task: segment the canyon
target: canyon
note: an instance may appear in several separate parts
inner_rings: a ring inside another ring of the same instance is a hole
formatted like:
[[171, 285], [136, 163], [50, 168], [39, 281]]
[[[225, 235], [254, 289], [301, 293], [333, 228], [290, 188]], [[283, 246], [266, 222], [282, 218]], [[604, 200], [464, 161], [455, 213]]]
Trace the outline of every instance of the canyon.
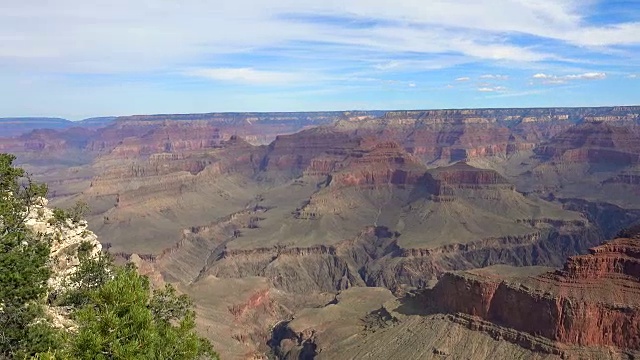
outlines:
[[[141, 115], [68, 123], [42, 120], [21, 123], [12, 120], [0, 138], [0, 151], [18, 154], [18, 161], [35, 179], [49, 183], [51, 205], [67, 207], [78, 201], [88, 203], [87, 226], [119, 261], [131, 261], [156, 284], [172, 283], [195, 300], [199, 330], [212, 340], [224, 358], [384, 358], [396, 351], [408, 358], [483, 358], [490, 356], [540, 358], [624, 358], [638, 349], [635, 319], [638, 241], [634, 236], [600, 245], [640, 219], [640, 158], [639, 107], [494, 109], [288, 113], [233, 113]], [[529, 304], [535, 315], [517, 304]]]
[[628, 238], [618, 238], [591, 249], [589, 254], [570, 257], [562, 269], [522, 279], [502, 279], [498, 273], [481, 269], [463, 273], [451, 273], [442, 278], [429, 296], [435, 306], [441, 311], [449, 313], [461, 313], [566, 344], [614, 346], [625, 349], [640, 350], [638, 315], [638, 301], [640, 238], [636, 232]]

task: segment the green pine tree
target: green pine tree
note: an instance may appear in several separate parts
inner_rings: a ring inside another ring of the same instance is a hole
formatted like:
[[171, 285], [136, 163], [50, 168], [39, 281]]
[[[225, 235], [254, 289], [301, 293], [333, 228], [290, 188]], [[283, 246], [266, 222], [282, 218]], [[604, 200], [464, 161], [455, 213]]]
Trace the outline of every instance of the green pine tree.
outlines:
[[90, 292], [90, 302], [76, 313], [76, 318], [79, 328], [77, 334], [71, 338], [70, 354], [73, 358], [86, 359], [184, 359], [217, 358], [217, 355], [207, 341], [197, 335], [195, 331], [195, 314], [191, 309], [191, 303], [186, 296], [177, 296], [174, 289], [169, 286], [164, 289], [151, 292], [148, 278], [139, 275], [133, 266], [116, 268], [113, 278], [97, 289]]
[[33, 183], [26, 175], [24, 170], [13, 166], [14, 156], [7, 154], [0, 154], [0, 357], [14, 358], [27, 356], [57, 346], [55, 332], [46, 322], [39, 321], [43, 316], [43, 299], [47, 292], [47, 281], [50, 275], [48, 264], [50, 249], [49, 240], [30, 231], [25, 225], [27, 213], [47, 191], [46, 186]]
[[[218, 359], [208, 341], [198, 336], [195, 330], [195, 314], [190, 300], [184, 295], [179, 296], [171, 285], [153, 292], [147, 277], [139, 275], [134, 266], [116, 267], [109, 256], [89, 257], [91, 244], [81, 244], [78, 248], [80, 266], [68, 280], [69, 290], [49, 299], [53, 304], [71, 307], [71, 315], [77, 326], [76, 330], [67, 333], [53, 328], [45, 312], [47, 281], [51, 275], [49, 264], [51, 239], [30, 231], [25, 224], [28, 213], [47, 192], [46, 186], [33, 183], [20, 168], [14, 166], [15, 156], [0, 153], [0, 359], [22, 359], [26, 358], [54, 360], [81, 359]], [[78, 223], [83, 206], [71, 211], [55, 211], [55, 223], [65, 224], [68, 219]]]

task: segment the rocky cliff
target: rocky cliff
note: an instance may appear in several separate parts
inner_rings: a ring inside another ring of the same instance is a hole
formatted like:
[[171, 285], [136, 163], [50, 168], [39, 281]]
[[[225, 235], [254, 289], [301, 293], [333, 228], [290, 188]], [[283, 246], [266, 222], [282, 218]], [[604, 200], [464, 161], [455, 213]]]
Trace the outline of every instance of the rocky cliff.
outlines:
[[87, 256], [93, 256], [100, 252], [102, 247], [95, 234], [87, 228], [87, 222], [83, 220], [76, 222], [69, 219], [63, 220], [57, 220], [54, 216], [53, 210], [47, 206], [48, 202], [45, 198], [39, 200], [37, 204], [30, 209], [25, 221], [26, 226], [34, 232], [42, 235], [51, 240], [51, 256], [52, 276], [49, 280], [49, 284], [53, 290], [61, 290], [63, 285], [63, 280], [75, 271], [79, 263], [77, 251], [81, 244], [87, 243]]
[[424, 173], [425, 169], [418, 159], [406, 152], [401, 146], [394, 142], [379, 142], [354, 150], [344, 162], [340, 163], [338, 168], [343, 170], [331, 174], [331, 186], [365, 186], [388, 185], [409, 186], [418, 185]]
[[371, 134], [398, 142], [411, 152], [427, 162], [447, 162], [494, 156], [503, 157], [534, 148], [535, 146], [572, 127], [577, 123], [594, 122], [598, 119], [607, 119], [608, 123], [628, 126], [638, 122], [639, 107], [611, 107], [609, 108], [551, 108], [529, 109], [477, 109], [410, 111], [391, 111], [378, 118], [357, 120], [341, 120], [336, 123], [336, 128], [359, 135]]
[[542, 144], [535, 149], [535, 153], [540, 156], [560, 161], [573, 162], [602, 163], [624, 165], [638, 164], [640, 153], [639, 129], [635, 126], [622, 126], [611, 124], [607, 122], [588, 122], [569, 129], [559, 134], [546, 143]]
[[[42, 237], [43, 241], [50, 241], [51, 245], [50, 252], [50, 260], [51, 276], [48, 281], [50, 297], [68, 290], [68, 279], [77, 269], [80, 264], [80, 252], [85, 252], [82, 256], [94, 257], [102, 250], [102, 246], [94, 233], [87, 228], [87, 222], [83, 220], [77, 221], [70, 219], [57, 219], [52, 209], [47, 207], [48, 199], [41, 198], [35, 205], [30, 208], [25, 220], [25, 224], [29, 229]], [[64, 307], [47, 306], [46, 311], [53, 321], [53, 325], [58, 327], [71, 328], [75, 326]]]
[[19, 118], [0, 118], [0, 137], [15, 137], [36, 129], [61, 129], [73, 126], [73, 122], [65, 119], [57, 118], [34, 118], [23, 117]]
[[283, 176], [291, 178], [300, 176], [305, 172], [309, 174], [327, 174], [337, 169], [337, 164], [341, 162], [360, 145], [361, 140], [330, 128], [324, 127], [320, 127], [306, 130], [294, 134], [278, 136], [269, 146], [261, 165], [261, 170], [267, 174], [279, 173]]
[[636, 236], [632, 238], [619, 238], [591, 249], [589, 254], [569, 258], [562, 270], [522, 279], [505, 279], [496, 274], [480, 271], [465, 273], [453, 273], [445, 275], [434, 288], [429, 298], [437, 304], [438, 310], [450, 313], [463, 313], [520, 331], [542, 336], [558, 342], [583, 346], [601, 345], [640, 350], [640, 237]]
[[[119, 147], [118, 153], [124, 156], [130, 156], [140, 152], [165, 151], [170, 148], [183, 149], [214, 145], [216, 140], [207, 135], [216, 133], [224, 140], [234, 135], [243, 137], [253, 144], [268, 144], [279, 135], [293, 133], [311, 127], [335, 124], [335, 130], [358, 136], [373, 135], [389, 140], [396, 141], [410, 152], [429, 162], [439, 160], [447, 162], [487, 156], [505, 156], [532, 148], [577, 123], [594, 123], [603, 122], [620, 125], [632, 125], [638, 122], [639, 107], [604, 107], [600, 108], [493, 109], [480, 109], [405, 111], [318, 112], [280, 113], [229, 113], [142, 115], [100, 119], [89, 119], [80, 122], [9, 119], [0, 122], [0, 126], [22, 126], [31, 129], [55, 128], [59, 129], [42, 137], [37, 134], [22, 133], [20, 138], [0, 139], [0, 148], [12, 152], [39, 152], [46, 148], [56, 151], [69, 150], [83, 150], [89, 152], [109, 152]], [[96, 130], [92, 132], [82, 133], [70, 127]], [[18, 135], [7, 130], [3, 137]], [[61, 144], [60, 138], [67, 139]]]

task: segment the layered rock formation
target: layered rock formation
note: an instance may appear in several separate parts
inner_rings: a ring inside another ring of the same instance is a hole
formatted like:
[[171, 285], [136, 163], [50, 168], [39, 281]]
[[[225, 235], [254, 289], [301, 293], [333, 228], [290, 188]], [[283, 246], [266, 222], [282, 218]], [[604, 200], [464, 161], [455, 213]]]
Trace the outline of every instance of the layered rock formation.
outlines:
[[0, 118], [0, 137], [15, 137], [36, 129], [55, 129], [66, 128], [72, 126], [72, 122], [68, 120], [59, 118], [26, 118]]
[[479, 360], [492, 358], [501, 359], [571, 359], [632, 360], [638, 352], [605, 347], [558, 344], [548, 339], [493, 324], [456, 315], [434, 314], [424, 310], [424, 298], [412, 294], [396, 299], [383, 288], [352, 288], [339, 293], [333, 301], [323, 307], [309, 308], [295, 312], [290, 320], [284, 321], [274, 327], [273, 336], [269, 343], [278, 357], [284, 359], [314, 358], [319, 359], [389, 359], [393, 358], [408, 359], [468, 359]]
[[467, 269], [501, 263], [520, 265], [560, 265], [566, 256], [581, 252], [600, 241], [600, 235], [588, 221], [579, 215], [552, 204], [524, 196], [495, 171], [476, 168], [463, 164], [427, 171], [415, 158], [393, 143], [381, 142], [351, 150], [344, 160], [333, 164], [338, 170], [324, 178], [309, 175], [263, 193], [242, 210], [206, 225], [188, 229], [180, 242], [154, 259], [157, 269], [172, 279], [188, 283], [208, 275], [224, 278], [267, 277], [276, 288], [293, 293], [316, 291], [334, 291], [355, 286], [383, 286], [394, 289], [410, 286], [422, 287], [449, 269]]
[[276, 327], [270, 344], [281, 358], [292, 359], [307, 356], [318, 358], [364, 358], [398, 356], [406, 358], [457, 358], [484, 359], [489, 357], [508, 358], [518, 357], [553, 359], [634, 359], [640, 354], [640, 326], [638, 314], [640, 306], [640, 239], [637, 230], [621, 234], [629, 237], [617, 239], [591, 249], [589, 254], [571, 257], [561, 270], [550, 271], [545, 268], [496, 266], [444, 275], [433, 289], [394, 300], [375, 288], [346, 290], [326, 307], [297, 311], [292, 318]]
[[384, 185], [411, 186], [418, 185], [424, 173], [425, 169], [418, 159], [410, 155], [395, 142], [378, 142], [367, 146], [365, 146], [351, 152], [348, 158], [337, 167], [342, 170], [331, 174], [331, 181], [333, 186], [371, 186]]
[[[167, 115], [145, 115], [114, 118], [88, 119], [77, 123], [61, 120], [47, 122], [10, 119], [1, 122], [7, 126], [21, 126], [26, 129], [55, 128], [59, 130], [41, 138], [35, 134], [24, 134], [22, 139], [0, 140], [0, 148], [13, 152], [35, 152], [48, 148], [60, 151], [58, 138], [66, 138], [65, 148], [93, 152], [109, 152], [119, 145], [124, 155], [165, 146], [161, 134], [166, 134], [178, 142], [173, 145], [190, 147], [208, 145], [210, 139], [201, 139], [205, 134], [217, 131], [222, 139], [227, 139], [233, 135], [241, 136], [253, 144], [268, 144], [278, 135], [292, 133], [310, 127], [336, 123], [335, 130], [356, 135], [371, 134], [397, 142], [426, 161], [454, 161], [478, 157], [495, 156], [506, 156], [535, 146], [579, 122], [603, 122], [627, 125], [637, 123], [639, 111], [637, 107], [617, 107], [609, 108], [492, 109], [405, 111], [390, 111], [291, 113], [226, 113]], [[76, 130], [66, 129], [73, 126], [88, 129], [98, 129], [93, 133], [80, 133]], [[130, 144], [132, 136], [146, 139], [151, 143], [139, 142]], [[3, 133], [5, 137], [19, 134], [8, 130]]]
[[606, 163], [610, 164], [625, 165], [638, 164], [640, 154], [639, 129], [635, 126], [623, 126], [615, 125], [605, 122], [590, 122], [571, 128], [556, 136], [548, 143], [542, 144], [534, 152], [540, 156], [568, 162]]
[[[174, 282], [197, 300], [201, 330], [228, 350], [229, 357], [242, 358], [264, 354], [271, 326], [294, 315], [306, 305], [323, 310], [335, 293], [356, 288], [365, 294], [368, 286], [383, 286], [398, 295], [413, 288], [427, 287], [450, 270], [466, 270], [498, 264], [560, 266], [567, 256], [583, 253], [606, 235], [634, 220], [634, 212], [602, 202], [617, 188], [621, 198], [635, 200], [627, 190], [636, 183], [635, 164], [626, 154], [635, 154], [635, 125], [639, 107], [577, 109], [502, 109], [390, 112], [168, 115], [124, 117], [98, 130], [36, 131], [22, 137], [0, 142], [6, 152], [19, 147], [22, 158], [35, 165], [28, 169], [51, 179], [57, 201], [70, 202], [82, 197], [91, 205], [90, 224], [114, 254], [132, 260], [157, 283]], [[471, 351], [458, 353], [452, 346], [466, 347], [462, 339], [475, 333], [468, 328], [492, 329], [491, 335], [478, 335], [484, 353], [532, 355], [514, 344], [504, 347], [493, 339], [512, 336], [547, 352], [543, 357], [561, 356], [551, 340], [492, 324], [492, 318], [441, 314], [430, 323], [412, 317], [398, 324], [403, 332], [412, 329], [426, 338], [416, 356], [470, 356]], [[333, 337], [319, 335], [333, 326], [313, 324], [302, 316], [285, 326], [293, 331], [279, 348], [290, 357], [300, 355], [306, 343], [319, 356]], [[431, 328], [456, 334], [456, 345], [428, 338]], [[581, 283], [567, 275], [556, 275], [562, 279], [539, 277], [538, 284]], [[382, 358], [391, 353], [379, 349], [361, 352], [350, 345], [344, 348], [361, 355]], [[374, 344], [397, 332], [394, 325], [367, 339]], [[343, 334], [362, 336], [359, 325], [350, 324]], [[494, 294], [511, 282], [496, 277]], [[575, 188], [582, 177], [598, 186]], [[84, 156], [69, 167], [73, 154]], [[346, 295], [335, 300], [350, 305]], [[477, 272], [472, 278], [493, 277]], [[561, 303], [573, 312], [583, 310]], [[588, 266], [589, 271], [599, 271], [598, 265]], [[628, 266], [619, 261], [612, 268]], [[392, 296], [381, 289], [380, 297]], [[515, 293], [506, 292], [505, 302]]]
[[269, 146], [261, 165], [261, 170], [267, 173], [280, 173], [288, 178], [296, 178], [305, 172], [310, 175], [326, 175], [337, 169], [337, 163], [341, 162], [359, 146], [361, 140], [326, 127], [320, 127], [303, 131], [295, 134], [278, 136]]
[[[96, 231], [114, 246], [114, 252], [158, 253], [178, 240], [182, 229], [207, 222], [240, 210], [261, 190], [260, 185], [251, 180], [262, 159], [262, 148], [256, 148], [235, 136], [211, 148], [157, 153], [142, 158], [122, 159], [111, 154], [96, 161], [95, 166], [109, 170], [93, 178], [88, 189], [83, 192], [82, 197], [93, 210], [89, 217], [90, 222]], [[139, 238], [135, 244], [118, 235], [121, 231]]]
[[447, 162], [493, 156], [506, 157], [532, 148], [580, 122], [589, 122], [604, 117], [613, 123], [627, 125], [637, 123], [639, 107], [620, 107], [618, 108], [579, 108], [515, 109], [477, 109], [455, 110], [407, 111], [388, 112], [379, 118], [351, 121], [341, 120], [335, 126], [343, 131], [350, 131], [360, 135], [368, 133], [399, 142], [410, 152], [419, 156], [426, 162]]
[[437, 306], [440, 312], [468, 314], [497, 324], [567, 344], [574, 344], [582, 346], [614, 346], [625, 349], [640, 350], [640, 240], [639, 236], [631, 238], [621, 238], [593, 248], [588, 255], [574, 256], [569, 259], [562, 270], [522, 279], [503, 279], [497, 274], [480, 270], [467, 273], [446, 274], [438, 283], [429, 297]]

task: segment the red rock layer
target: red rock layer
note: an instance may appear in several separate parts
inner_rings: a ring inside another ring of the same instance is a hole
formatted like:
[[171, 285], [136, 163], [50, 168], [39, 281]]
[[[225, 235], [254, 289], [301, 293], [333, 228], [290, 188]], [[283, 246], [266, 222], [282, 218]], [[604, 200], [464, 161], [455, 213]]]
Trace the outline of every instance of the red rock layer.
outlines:
[[476, 168], [464, 163], [457, 163], [453, 165], [429, 170], [425, 175], [424, 179], [427, 189], [433, 196], [433, 201], [450, 201], [458, 189], [467, 189], [496, 188], [498, 187], [505, 190], [515, 190], [514, 185], [510, 184], [507, 180], [494, 170]]
[[437, 168], [429, 171], [429, 173], [435, 180], [448, 185], [483, 185], [508, 184], [508, 181], [496, 171], [488, 169], [481, 169], [473, 167], [465, 163], [456, 163], [456, 164], [446, 167]]
[[343, 186], [360, 186], [364, 185], [371, 186], [388, 184], [399, 185], [416, 185], [421, 182], [425, 169], [420, 162], [409, 154], [395, 142], [383, 142], [375, 143], [370, 149], [354, 151], [348, 159], [340, 166], [343, 170], [333, 175], [333, 180], [332, 184]]
[[563, 270], [525, 279], [520, 283], [495, 276], [464, 273], [451, 273], [444, 276], [434, 288], [431, 297], [441, 311], [468, 314], [508, 327], [564, 343], [586, 346], [616, 346], [621, 348], [640, 349], [640, 238], [628, 239], [618, 239], [592, 249], [589, 255], [570, 257]]
[[597, 123], [587, 123], [573, 127], [555, 137], [551, 141], [536, 148], [535, 152], [541, 156], [567, 162], [611, 163], [624, 165], [635, 164], [640, 161], [640, 139], [638, 128], [634, 126], [618, 126], [599, 122]]
[[165, 123], [150, 131], [143, 136], [139, 137], [130, 137], [125, 139], [112, 150], [111, 155], [117, 157], [124, 157], [146, 155], [166, 152], [166, 153], [197, 150], [219, 147], [221, 140], [220, 130], [215, 126], [208, 124], [203, 124], [179, 123], [176, 122], [172, 123]]
[[337, 163], [341, 161], [360, 145], [360, 140], [353, 138], [345, 133], [338, 132], [328, 128], [321, 127], [299, 132], [295, 134], [278, 136], [274, 142], [269, 145], [267, 154], [263, 161], [262, 170], [271, 171], [279, 171], [299, 175], [306, 171], [313, 173], [325, 173], [333, 170]]
[[617, 276], [629, 277], [633, 280], [640, 281], [640, 240], [636, 239], [617, 239], [610, 242], [590, 250], [590, 255], [577, 256], [569, 258], [563, 270], [559, 275], [571, 279], [587, 279], [591, 280]]
[[[418, 156], [427, 162], [438, 160], [448, 161], [456, 161], [480, 157], [509, 155], [519, 151], [533, 148], [538, 142], [525, 140], [510, 129], [495, 123], [456, 122], [450, 123], [446, 122], [433, 124], [415, 124], [411, 126], [404, 125], [388, 126], [382, 130], [371, 133], [384, 139], [388, 139], [398, 142], [412, 154]], [[359, 134], [366, 133], [366, 128], [364, 131], [359, 129]], [[481, 122], [480, 118], [473, 121]]]
[[[207, 176], [214, 176], [227, 173], [242, 173], [250, 176], [258, 169], [259, 163], [263, 155], [262, 148], [255, 147], [236, 137], [220, 142], [219, 148], [214, 151], [201, 150], [173, 153], [150, 154], [147, 159], [118, 159], [118, 164], [111, 164], [101, 173], [93, 179], [87, 194], [98, 195], [119, 194], [117, 201], [119, 206], [125, 206], [131, 202], [136, 203], [147, 197], [152, 197], [159, 193], [169, 191], [176, 191], [178, 195], [185, 184], [190, 184], [193, 179], [191, 175], [197, 175], [206, 170]], [[137, 181], [135, 191], [128, 186], [132, 181]]]
[[55, 152], [75, 148], [83, 148], [86, 144], [86, 139], [95, 134], [95, 131], [83, 128], [71, 128], [64, 130], [60, 130], [42, 129], [34, 130], [27, 134], [22, 135], [18, 137], [5, 139], [0, 138], [0, 151], [17, 152], [36, 152], [51, 151]]

